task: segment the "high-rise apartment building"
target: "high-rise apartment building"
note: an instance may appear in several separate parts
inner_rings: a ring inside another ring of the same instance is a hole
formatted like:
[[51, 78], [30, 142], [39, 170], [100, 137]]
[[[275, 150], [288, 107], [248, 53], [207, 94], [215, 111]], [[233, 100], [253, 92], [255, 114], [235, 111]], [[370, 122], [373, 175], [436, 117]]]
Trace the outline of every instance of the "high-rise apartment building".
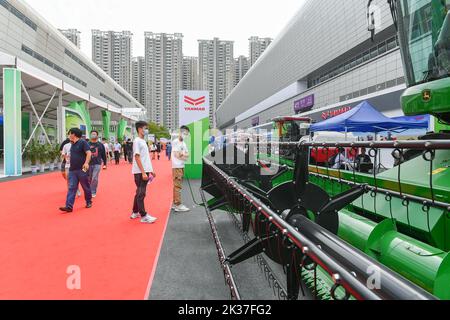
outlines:
[[145, 32], [145, 91], [146, 95], [145, 104], [147, 108], [147, 112], [153, 122], [172, 130], [177, 129], [179, 125], [179, 112], [178, 108], [179, 100], [179, 92], [182, 88], [183, 74], [183, 35], [180, 33], [171, 34], [161, 33]]
[[81, 38], [80, 36], [81, 32], [76, 29], [59, 29], [60, 32], [69, 40], [76, 46], [80, 49], [81, 45]]
[[274, 40], [270, 38], [261, 38], [256, 36], [252, 36], [249, 40], [249, 53], [250, 67], [254, 65], [259, 58], [268, 47], [271, 43]]
[[92, 60], [110, 76], [114, 80], [127, 91], [131, 93], [131, 71], [132, 53], [132, 33], [128, 31], [117, 32], [113, 31], [108, 31], [92, 30]]
[[234, 41], [225, 41], [215, 38], [212, 40], [199, 40], [199, 82], [201, 90], [209, 91], [210, 95], [210, 102], [211, 106], [210, 111], [210, 117], [211, 125], [215, 127], [216, 122], [215, 115], [216, 110], [231, 92], [234, 86]]
[[131, 93], [133, 97], [143, 105], [145, 105], [145, 57], [134, 57], [132, 60], [132, 88]]
[[249, 70], [250, 66], [248, 57], [243, 56], [239, 56], [239, 57], [235, 59], [235, 81], [234, 85], [236, 86], [246, 74]]
[[182, 86], [183, 90], [199, 90], [199, 70], [198, 57], [184, 57], [183, 60], [183, 84]]

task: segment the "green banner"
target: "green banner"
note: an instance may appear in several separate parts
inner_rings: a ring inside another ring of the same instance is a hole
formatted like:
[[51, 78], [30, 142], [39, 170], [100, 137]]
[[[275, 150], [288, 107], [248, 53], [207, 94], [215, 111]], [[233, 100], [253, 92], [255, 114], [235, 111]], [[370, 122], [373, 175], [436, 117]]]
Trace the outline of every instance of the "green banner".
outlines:
[[9, 68], [3, 68], [3, 112], [4, 148], [4, 174], [7, 176], [20, 176], [22, 173], [22, 125], [21, 98], [21, 72], [15, 69]]
[[117, 132], [117, 138], [119, 142], [123, 142], [125, 137], [127, 125], [128, 125], [126, 120], [122, 119], [119, 122]]
[[125, 131], [125, 139], [131, 139], [133, 138], [132, 129], [131, 127], [127, 127]]
[[[71, 102], [68, 107], [69, 108], [77, 112], [81, 117], [83, 121], [86, 128], [86, 133], [87, 135], [91, 132], [92, 128], [91, 120], [89, 112], [86, 105], [86, 102], [82, 101], [78, 101], [80, 102]], [[66, 125], [66, 129], [68, 130], [73, 127], [67, 127]]]
[[110, 130], [111, 124], [111, 112], [107, 111], [108, 110], [103, 110], [102, 113], [103, 132], [103, 138], [107, 139], [109, 142], [111, 134]]
[[65, 119], [66, 129], [67, 131], [71, 129], [76, 128], [80, 129], [87, 138], [89, 131], [87, 127], [86, 123], [82, 116], [74, 109], [66, 109], [65, 114]]

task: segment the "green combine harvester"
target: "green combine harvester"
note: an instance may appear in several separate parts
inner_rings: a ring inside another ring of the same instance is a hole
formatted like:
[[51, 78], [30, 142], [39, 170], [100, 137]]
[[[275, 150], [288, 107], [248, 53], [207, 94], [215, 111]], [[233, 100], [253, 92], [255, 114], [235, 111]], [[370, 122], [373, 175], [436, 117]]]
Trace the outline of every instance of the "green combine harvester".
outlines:
[[[203, 190], [214, 197], [208, 203], [209, 210], [224, 209], [242, 214], [243, 231], [254, 235], [255, 239], [230, 255], [225, 264], [233, 265], [263, 253], [284, 268], [287, 278], [287, 299], [297, 299], [304, 283], [320, 299], [450, 299], [450, 11], [450, 0], [389, 0], [389, 4], [398, 34], [408, 87], [401, 98], [405, 116], [432, 114], [436, 120], [434, 133], [429, 133], [416, 141], [316, 143], [312, 142], [299, 142], [300, 135], [284, 135], [300, 124], [294, 119], [277, 119], [273, 136], [281, 136], [281, 141], [261, 141], [259, 136], [241, 148], [231, 144], [205, 159]], [[327, 154], [327, 159], [342, 151], [358, 154], [362, 148], [366, 149], [374, 167], [365, 173], [356, 164], [350, 168], [333, 169], [328, 165], [311, 160], [314, 156]], [[397, 165], [393, 169], [377, 170], [382, 149], [390, 149]], [[289, 127], [289, 131], [282, 131], [283, 126]]]

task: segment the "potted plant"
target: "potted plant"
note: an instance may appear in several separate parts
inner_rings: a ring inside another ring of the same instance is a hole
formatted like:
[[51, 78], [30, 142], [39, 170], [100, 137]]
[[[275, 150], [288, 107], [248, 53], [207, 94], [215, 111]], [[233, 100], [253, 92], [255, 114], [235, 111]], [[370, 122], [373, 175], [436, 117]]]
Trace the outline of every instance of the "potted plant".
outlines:
[[49, 146], [49, 158], [50, 162], [49, 169], [50, 171], [54, 171], [59, 159], [61, 158], [61, 154], [59, 145], [58, 144], [54, 144]]
[[43, 173], [45, 172], [45, 167], [47, 162], [49, 158], [48, 145], [46, 144], [42, 145], [39, 145], [38, 150], [39, 150], [38, 154], [38, 158], [40, 166], [40, 172]]
[[26, 157], [30, 160], [31, 164], [31, 168], [32, 174], [36, 174], [38, 170], [37, 161], [38, 163], [39, 145], [34, 141], [32, 141], [25, 151], [26, 155]]

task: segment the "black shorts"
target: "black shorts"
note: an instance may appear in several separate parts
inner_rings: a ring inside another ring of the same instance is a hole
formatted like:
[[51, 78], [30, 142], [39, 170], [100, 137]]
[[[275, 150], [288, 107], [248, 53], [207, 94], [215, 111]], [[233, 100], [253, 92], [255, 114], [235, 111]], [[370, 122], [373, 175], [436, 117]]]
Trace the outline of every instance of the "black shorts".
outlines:
[[66, 171], [65, 167], [66, 165], [66, 161], [63, 161], [61, 164], [61, 165], [60, 169], [62, 173], [65, 173]]

